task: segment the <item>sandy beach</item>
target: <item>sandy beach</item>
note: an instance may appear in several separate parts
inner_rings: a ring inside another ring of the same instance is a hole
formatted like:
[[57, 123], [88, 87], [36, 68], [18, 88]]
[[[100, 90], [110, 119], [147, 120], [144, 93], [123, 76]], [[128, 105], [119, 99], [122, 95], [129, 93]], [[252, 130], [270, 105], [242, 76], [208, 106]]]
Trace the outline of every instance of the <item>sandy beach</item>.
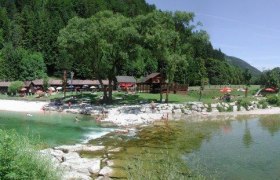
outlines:
[[43, 106], [47, 104], [48, 104], [48, 102], [26, 101], [8, 100], [0, 100], [0, 110], [7, 111], [24, 112], [37, 112], [41, 111]]

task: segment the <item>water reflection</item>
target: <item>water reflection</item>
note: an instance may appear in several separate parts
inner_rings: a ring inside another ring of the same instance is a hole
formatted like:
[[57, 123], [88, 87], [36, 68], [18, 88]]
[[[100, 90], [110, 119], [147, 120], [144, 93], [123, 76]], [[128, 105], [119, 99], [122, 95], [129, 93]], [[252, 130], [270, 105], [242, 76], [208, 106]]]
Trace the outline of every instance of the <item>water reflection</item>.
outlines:
[[264, 129], [269, 131], [271, 135], [271, 136], [275, 136], [273, 135], [280, 130], [280, 116], [278, 115], [273, 115], [269, 116], [264, 116], [260, 117], [260, 121], [259, 119], [260, 124], [263, 128]]
[[249, 148], [249, 146], [253, 143], [253, 139], [251, 134], [250, 129], [248, 125], [248, 120], [245, 120], [245, 126], [243, 138], [243, 142], [245, 146], [245, 147]]
[[[219, 121], [220, 129], [210, 128], [211, 131], [209, 141], [204, 140], [197, 151], [185, 154], [184, 159], [192, 170], [194, 170], [208, 177], [214, 174], [217, 175], [216, 179], [279, 179], [280, 175], [279, 173], [280, 165], [280, 133], [278, 133], [280, 129], [280, 115], [258, 116], [243, 116], [233, 117], [234, 120], [224, 121]], [[218, 121], [214, 123], [217, 124]]]

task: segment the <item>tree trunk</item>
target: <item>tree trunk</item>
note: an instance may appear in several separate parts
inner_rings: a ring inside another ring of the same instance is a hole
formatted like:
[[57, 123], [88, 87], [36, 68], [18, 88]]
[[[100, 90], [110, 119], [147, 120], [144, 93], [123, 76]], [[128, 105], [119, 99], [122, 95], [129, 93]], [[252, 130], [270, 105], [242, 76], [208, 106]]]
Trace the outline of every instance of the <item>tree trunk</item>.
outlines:
[[248, 93], [248, 87], [246, 87], [245, 90], [245, 96], [247, 99]]
[[99, 84], [100, 82], [101, 87], [103, 90], [103, 97], [102, 101], [105, 102], [107, 102], [108, 97], [107, 94], [107, 88], [103, 83], [102, 79], [98, 78]]
[[167, 85], [166, 96], [165, 103], [167, 103], [168, 105], [169, 99], [169, 85], [170, 85], [168, 81]]
[[64, 97], [66, 97], [66, 86], [67, 82], [66, 77], [66, 70], [64, 70], [63, 79], [63, 87], [64, 93]]
[[162, 85], [163, 77], [161, 72], [160, 83], [160, 103], [162, 103], [163, 96], [162, 91]]
[[109, 79], [109, 84], [108, 88], [109, 92], [109, 96], [107, 100], [108, 100], [108, 103], [111, 103], [113, 99], [112, 96], [112, 92], [113, 88], [112, 83], [112, 79]]

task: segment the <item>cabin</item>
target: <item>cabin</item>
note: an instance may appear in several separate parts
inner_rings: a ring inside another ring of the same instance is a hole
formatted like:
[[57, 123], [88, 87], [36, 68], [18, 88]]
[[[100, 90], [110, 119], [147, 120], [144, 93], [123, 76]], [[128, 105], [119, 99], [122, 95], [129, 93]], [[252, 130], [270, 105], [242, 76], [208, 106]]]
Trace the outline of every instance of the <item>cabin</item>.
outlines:
[[116, 76], [116, 86], [118, 90], [127, 91], [132, 90], [133, 92], [136, 88], [136, 81], [135, 77], [131, 76]]
[[160, 85], [161, 85], [165, 84], [165, 80], [163, 78], [162, 82], [161, 81], [162, 76], [161, 75], [160, 73], [152, 73], [145, 77], [144, 77], [138, 81], [137, 85], [138, 89], [139, 92], [154, 93], [159, 93], [160, 91]]
[[1, 83], [0, 81], [0, 93], [2, 94], [6, 94], [8, 91], [8, 87], [10, 86], [11, 82], [2, 81]]
[[[152, 73], [141, 79], [137, 83], [137, 88], [138, 92], [153, 93], [160, 93], [161, 90], [164, 93], [168, 92], [167, 91], [168, 88], [169, 90], [169, 92], [176, 94], [176, 93], [185, 94], [187, 93], [188, 89], [188, 85], [185, 84], [171, 83], [170, 84], [166, 83], [166, 82], [165, 78], [162, 77], [160, 73]], [[169, 89], [168, 87], [169, 85]]]

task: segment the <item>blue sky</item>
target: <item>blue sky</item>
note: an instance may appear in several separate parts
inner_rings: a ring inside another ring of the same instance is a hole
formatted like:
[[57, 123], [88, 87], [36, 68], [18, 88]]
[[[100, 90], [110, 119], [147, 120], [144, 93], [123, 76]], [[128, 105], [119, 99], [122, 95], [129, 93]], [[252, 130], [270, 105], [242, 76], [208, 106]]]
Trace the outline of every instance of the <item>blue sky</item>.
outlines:
[[260, 70], [269, 69], [280, 66], [280, 0], [236, 0], [232, 1], [224, 0], [146, 0], [147, 3], [151, 4], [155, 4], [158, 9], [173, 11], [179, 10], [180, 11], [194, 12], [196, 16], [195, 21], [200, 21], [203, 25], [202, 29], [206, 30], [210, 36], [210, 39], [215, 49], [219, 48], [228, 55], [240, 58], [246, 61]]

